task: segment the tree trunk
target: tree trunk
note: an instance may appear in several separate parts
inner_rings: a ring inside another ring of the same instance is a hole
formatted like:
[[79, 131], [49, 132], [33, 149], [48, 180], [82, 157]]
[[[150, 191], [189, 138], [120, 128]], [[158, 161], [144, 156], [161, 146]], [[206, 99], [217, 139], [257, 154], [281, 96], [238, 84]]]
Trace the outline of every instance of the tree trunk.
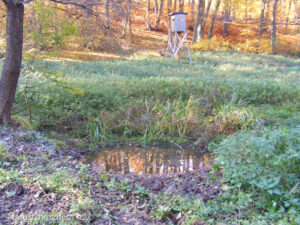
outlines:
[[151, 27], [149, 19], [151, 18], [149, 18], [150, 16], [150, 0], [147, 0], [146, 16], [146, 26], [148, 30], [151, 30]]
[[200, 29], [199, 38], [200, 40], [204, 39], [204, 36], [206, 23], [209, 13], [212, 1], [213, 0], [209, 0], [208, 3], [206, 10], [206, 13], [204, 18], [203, 19], [202, 24], [200, 24]]
[[184, 0], [179, 0], [179, 11], [182, 12], [184, 11]]
[[174, 0], [174, 9], [172, 10], [176, 11], [177, 7], [177, 0]]
[[248, 21], [248, 4], [247, 0], [244, 0], [245, 6], [245, 19], [246, 23], [245, 21], [246, 27], [246, 43], [248, 43], [249, 36]]
[[131, 43], [133, 43], [133, 38], [131, 22], [131, 0], [127, 0], [126, 2], [127, 12], [126, 17], [123, 24], [123, 33], [121, 37], [122, 38], [126, 38], [126, 37], [127, 25], [128, 27], [130, 38]]
[[259, 30], [257, 39], [260, 40], [263, 32], [264, 24], [265, 9], [267, 4], [267, 0], [262, 0], [262, 5], [260, 19]]
[[105, 25], [107, 29], [110, 29], [110, 15], [109, 10], [110, 6], [109, 8], [110, 0], [106, 0], [105, 7]]
[[195, 0], [192, 0], [191, 5], [191, 16], [190, 27], [189, 25], [190, 29], [193, 29], [194, 23], [194, 13], [195, 9], [194, 11]]
[[225, 7], [224, 22], [224, 35], [227, 36], [229, 35], [229, 31], [228, 31], [230, 19], [231, 9], [231, 0], [227, 0], [225, 3]]
[[[272, 0], [267, 0], [266, 10], [264, 18], [265, 18], [266, 21], [269, 17], [269, 13], [270, 9], [269, 11], [270, 1]], [[264, 31], [263, 30], [263, 32], [264, 32]]]
[[23, 35], [24, 8], [24, 5], [18, 1], [17, 3], [14, 1], [7, 1], [7, 10], [6, 33], [6, 52], [5, 61], [0, 82], [0, 123], [9, 123], [11, 119], [11, 115], [13, 104], [15, 99], [15, 95], [20, 73], [22, 61]]
[[125, 20], [123, 22], [123, 33], [121, 37], [122, 38], [126, 38], [126, 31], [128, 22], [129, 14], [128, 16], [129, 12], [127, 12]]
[[291, 10], [292, 0], [290, 0], [289, 3], [288, 8], [288, 12], [286, 18], [286, 28], [285, 26], [286, 31], [287, 31], [289, 19], [290, 12]]
[[[294, 21], [298, 22], [299, 24], [300, 14], [300, 5], [297, 4], [298, 2], [294, 0], [293, 2], [295, 14], [294, 12]], [[298, 23], [297, 28], [297, 32], [299, 35], [300, 31], [300, 27]]]
[[276, 12], [277, 8], [278, 0], [274, 0], [273, 5], [272, 22], [272, 33], [271, 42], [272, 50], [272, 54], [276, 54]]
[[154, 0], [154, 8], [155, 14], [157, 17], [158, 11], [158, 0]]
[[131, 14], [131, 0], [127, 0], [128, 16], [128, 22], [129, 30], [130, 38], [130, 42], [132, 43], [134, 42], [133, 37], [132, 29]]
[[172, 37], [171, 26], [171, 18], [170, 16], [172, 4], [172, 0], [168, 0], [167, 6], [168, 8], [167, 7], [168, 11], [168, 32], [169, 40], [172, 41]]
[[215, 22], [217, 16], [217, 12], [219, 8], [221, 0], [217, 0], [216, 4], [212, 17], [210, 26], [209, 30], [208, 39], [211, 39], [213, 35], [213, 30]]
[[161, 19], [162, 13], [164, 2], [164, 0], [160, 0], [159, 9], [156, 19], [156, 26], [155, 24], [157, 30], [158, 29], [159, 29]]
[[204, 0], [198, 0], [197, 14], [195, 24], [193, 36], [192, 43], [195, 43], [197, 41], [198, 35], [198, 31], [201, 20], [201, 18], [203, 15], [203, 8]]

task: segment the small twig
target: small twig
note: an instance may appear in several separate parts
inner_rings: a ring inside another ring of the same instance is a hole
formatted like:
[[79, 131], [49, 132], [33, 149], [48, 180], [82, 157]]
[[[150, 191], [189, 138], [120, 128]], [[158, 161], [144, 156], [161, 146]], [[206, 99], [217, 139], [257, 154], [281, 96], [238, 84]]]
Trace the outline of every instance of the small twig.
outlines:
[[27, 88], [29, 77], [29, 73], [26, 77], [25, 85], [24, 90], [24, 96], [25, 102], [27, 109], [29, 117], [29, 123], [32, 124], [32, 114], [30, 106], [28, 101], [27, 94]]
[[36, 51], [31, 62], [31, 63], [28, 68], [29, 68], [28, 72], [28, 76], [27, 74], [24, 88], [24, 97], [26, 106], [28, 113], [29, 119], [29, 123], [32, 124], [32, 113], [30, 105], [28, 99], [27, 94], [28, 82], [30, 75], [30, 74], [32, 71], [32, 67], [36, 57], [37, 51]]

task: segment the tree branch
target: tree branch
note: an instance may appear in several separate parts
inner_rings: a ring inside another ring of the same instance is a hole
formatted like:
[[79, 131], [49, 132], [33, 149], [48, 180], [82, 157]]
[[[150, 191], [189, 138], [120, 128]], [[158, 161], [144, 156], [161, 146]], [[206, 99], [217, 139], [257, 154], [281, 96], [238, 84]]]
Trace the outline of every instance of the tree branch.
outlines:
[[66, 5], [73, 5], [84, 9], [91, 13], [93, 15], [95, 15], [94, 11], [87, 6], [88, 5], [78, 3], [76, 2], [69, 2], [57, 0], [50, 0], [50, 1], [61, 4]]
[[31, 2], [35, 0], [28, 0], [23, 3], [28, 4]]
[[72, 5], [76, 6], [85, 10], [90, 14], [96, 17], [98, 21], [97, 22], [97, 23], [101, 28], [105, 29], [105, 27], [102, 22], [101, 19], [98, 14], [93, 11], [90, 7], [90, 6], [94, 6], [101, 5], [101, 3], [95, 3], [87, 5], [88, 4], [82, 4], [77, 2], [61, 0], [49, 0], [49, 1], [60, 4], [65, 5]]
[[5, 5], [7, 6], [8, 2], [7, 4], [7, 0], [2, 0]]

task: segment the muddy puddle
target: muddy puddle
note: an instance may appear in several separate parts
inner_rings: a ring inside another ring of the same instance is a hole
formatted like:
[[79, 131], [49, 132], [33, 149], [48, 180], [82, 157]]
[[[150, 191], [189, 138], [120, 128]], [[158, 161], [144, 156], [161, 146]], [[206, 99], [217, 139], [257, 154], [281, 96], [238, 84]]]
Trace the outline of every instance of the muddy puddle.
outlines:
[[149, 175], [171, 173], [179, 173], [197, 170], [203, 168], [212, 166], [212, 156], [209, 154], [205, 154], [200, 151], [192, 150], [165, 149], [155, 148], [146, 149], [138, 148], [117, 148], [115, 149], [104, 149], [91, 157], [93, 167], [100, 172], [114, 172], [126, 174], [144, 174]]

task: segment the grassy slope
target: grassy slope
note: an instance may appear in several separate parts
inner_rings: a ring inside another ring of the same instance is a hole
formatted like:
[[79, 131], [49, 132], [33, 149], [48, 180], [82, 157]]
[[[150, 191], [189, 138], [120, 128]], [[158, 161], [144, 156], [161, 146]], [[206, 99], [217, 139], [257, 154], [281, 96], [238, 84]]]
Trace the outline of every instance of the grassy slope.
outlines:
[[[232, 133], [239, 129], [255, 126], [260, 115], [258, 108], [264, 107], [262, 111], [273, 114], [277, 118], [277, 111], [285, 105], [286, 113], [295, 114], [299, 108], [300, 97], [299, 80], [300, 60], [278, 56], [268, 56], [231, 52], [226, 53], [204, 52], [193, 53], [194, 60], [190, 64], [187, 60], [172, 61], [161, 58], [142, 55], [134, 57], [130, 60], [106, 61], [97, 61], [80, 63], [72, 62], [63, 63], [57, 62], [35, 62], [37, 73], [30, 75], [28, 93], [28, 99], [33, 112], [33, 120], [37, 129], [53, 129], [57, 131], [68, 131], [80, 138], [88, 138], [93, 141], [109, 142], [114, 141], [135, 141], [167, 143], [172, 140], [181, 143], [197, 144], [203, 130], [207, 131], [202, 139], [210, 140], [221, 133]], [[24, 84], [24, 76], [22, 76], [17, 96], [17, 103], [15, 109], [15, 114], [22, 122], [27, 114], [23, 96]]]
[[[195, 145], [204, 140], [198, 137], [210, 140], [218, 135], [244, 130], [238, 136], [234, 135], [222, 142], [217, 149], [220, 164], [226, 162], [224, 167], [223, 194], [219, 197], [206, 202], [199, 199], [190, 200], [181, 195], [172, 196], [152, 193], [132, 181], [124, 180], [116, 181], [113, 176], [93, 174], [89, 167], [77, 163], [73, 158], [43, 150], [32, 142], [40, 140], [30, 133], [21, 135], [21, 143], [6, 138], [10, 143], [0, 149], [0, 178], [3, 183], [2, 191], [0, 197], [12, 205], [22, 199], [26, 207], [29, 198], [36, 198], [35, 208], [23, 210], [23, 216], [31, 216], [33, 223], [47, 223], [39, 217], [32, 216], [37, 213], [46, 217], [56, 214], [63, 216], [69, 215], [71, 225], [78, 223], [77, 213], [91, 216], [89, 222], [98, 221], [110, 221], [124, 224], [129, 217], [135, 221], [145, 217], [150, 224], [168, 223], [191, 224], [197, 223], [214, 224], [297, 224], [300, 218], [297, 214], [297, 198], [299, 191], [297, 176], [299, 161], [297, 146], [299, 142], [296, 131], [278, 130], [277, 126], [299, 127], [299, 60], [277, 56], [265, 56], [240, 53], [218, 53], [205, 52], [193, 54], [193, 63], [185, 61], [171, 61], [145, 56], [140, 56], [128, 61], [110, 61], [79, 63], [36, 62], [36, 73], [32, 73], [29, 80], [28, 96], [33, 113], [34, 126], [49, 131], [66, 131], [70, 134], [88, 138], [92, 141], [147, 141], [151, 143], [158, 141], [166, 142], [175, 140], [180, 143], [191, 142]], [[24, 73], [18, 91], [14, 117], [26, 125], [27, 112], [24, 103]], [[26, 198], [15, 190], [21, 186], [27, 193]], [[220, 179], [219, 174], [211, 174], [211, 180]], [[198, 182], [194, 185], [210, 185], [209, 181]], [[3, 130], [4, 138], [14, 132]], [[51, 201], [50, 208], [48, 196], [59, 196]], [[179, 179], [175, 177], [167, 182], [171, 184]], [[23, 168], [22, 173], [16, 172], [15, 168]], [[24, 141], [30, 145], [24, 150]], [[239, 156], [249, 157], [242, 161]], [[246, 131], [254, 128], [255, 132]], [[265, 128], [273, 130], [264, 132]], [[14, 135], [17, 139], [19, 134]], [[106, 197], [102, 198], [104, 192]]]

